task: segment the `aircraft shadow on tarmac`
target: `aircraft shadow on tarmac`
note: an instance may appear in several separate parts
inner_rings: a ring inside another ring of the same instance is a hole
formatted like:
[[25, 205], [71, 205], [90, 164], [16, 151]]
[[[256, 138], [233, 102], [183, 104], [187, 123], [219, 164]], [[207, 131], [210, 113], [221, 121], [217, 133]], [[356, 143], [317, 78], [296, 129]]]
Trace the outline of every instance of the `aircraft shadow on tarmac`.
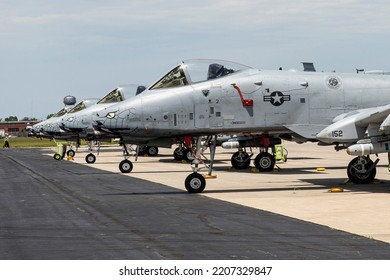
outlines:
[[[173, 159], [172, 158], [172, 157], [168, 158], [162, 159], [157, 160], [162, 163], [172, 163], [185, 164], [189, 164], [188, 162], [182, 161], [177, 161]], [[214, 160], [214, 164], [222, 164], [226, 162], [225, 160]]]
[[[206, 188], [205, 193], [238, 193], [261, 192], [268, 192], [273, 191], [277, 192], [284, 191], [294, 191], [298, 190], [302, 191], [309, 190], [322, 190], [327, 191], [333, 187], [342, 187], [345, 192], [359, 192], [382, 193], [390, 193], [390, 181], [385, 180], [381, 180], [380, 183], [372, 184], [363, 184], [359, 185], [349, 184], [345, 184], [346, 177], [342, 178], [297, 178], [304, 184], [293, 185], [284, 187], [266, 188], [260, 186], [258, 187], [244, 188], [240, 187], [227, 189], [211, 190]], [[143, 191], [139, 192], [140, 191], [123, 192], [103, 194], [96, 194], [103, 196], [108, 196], [143, 195], [192, 195], [194, 194], [189, 194], [184, 190], [176, 189], [165, 185], [161, 185], [167, 187], [165, 190], [151, 190], [147, 192]], [[81, 169], [79, 165], [73, 165], [71, 164], [66, 167], [67, 172], [82, 176], [118, 175], [118, 172], [99, 170], [89, 166], [84, 165]], [[291, 168], [287, 167], [282, 169], [278, 172], [268, 172], [264, 174], [274, 174], [275, 176], [286, 175], [295, 175], [317, 173], [321, 176], [321, 173], [310, 167], [295, 167]], [[188, 173], [188, 170], [155, 170], [153, 171], [134, 171], [134, 173]], [[227, 171], [227, 165], [223, 166], [215, 166], [214, 171]], [[346, 166], [336, 166], [326, 167], [324, 168], [331, 170], [340, 169], [344, 170]], [[252, 173], [251, 168], [243, 170], [233, 170], [230, 172], [248, 173]], [[127, 178], [130, 181], [135, 180], [131, 176]], [[257, 173], [260, 177], [262, 173]], [[222, 181], [220, 185], [224, 185]], [[380, 167], [387, 167], [384, 165]]]
[[105, 193], [97, 194], [97, 196], [148, 196], [159, 195], [157, 196], [164, 195], [190, 195], [192, 194], [188, 194], [184, 189], [184, 191], [178, 190], [174, 190], [176, 189], [172, 188], [172, 191], [164, 191], [144, 192], [127, 192], [109, 193]]
[[276, 171], [272, 172], [260, 172], [253, 166], [248, 167], [250, 168], [244, 169], [240, 169], [240, 170], [232, 168], [231, 166], [214, 166], [213, 169], [215, 171], [225, 172], [244, 173], [249, 173], [251, 174], [256, 173], [260, 176], [263, 174], [279, 176], [280, 175], [287, 175], [296, 174], [296, 175], [303, 174], [317, 173], [319, 172], [312, 168], [286, 168], [282, 167], [278, 170], [276, 167]]
[[[240, 193], [277, 192], [288, 191], [297, 191], [322, 190], [325, 192], [329, 192], [330, 187], [321, 185], [322, 186], [296, 186], [286, 187], [264, 188], [249, 188], [245, 189], [241, 188], [230, 189], [210, 190], [206, 189], [203, 193], [205, 194]], [[141, 192], [123, 192], [104, 194], [96, 194], [99, 196], [142, 196], [165, 195], [195, 195], [193, 194], [189, 194], [184, 191], [179, 190], [175, 191], [175, 190], [170, 191], [166, 190], [167, 191]], [[352, 185], [345, 188], [344, 192], [352, 193], [354, 192], [359, 193], [363, 192], [376, 193], [390, 193], [390, 185], [385, 186], [369, 185]]]
[[321, 178], [317, 179], [303, 179], [304, 182], [311, 184], [317, 185], [321, 185], [328, 190], [334, 187], [339, 187], [343, 188], [344, 192], [352, 193], [353, 192], [360, 193], [364, 192], [371, 193], [390, 193], [390, 181], [386, 180], [381, 180], [377, 183], [369, 184], [351, 184], [343, 182], [346, 178], [337, 178], [333, 179], [325, 178]]

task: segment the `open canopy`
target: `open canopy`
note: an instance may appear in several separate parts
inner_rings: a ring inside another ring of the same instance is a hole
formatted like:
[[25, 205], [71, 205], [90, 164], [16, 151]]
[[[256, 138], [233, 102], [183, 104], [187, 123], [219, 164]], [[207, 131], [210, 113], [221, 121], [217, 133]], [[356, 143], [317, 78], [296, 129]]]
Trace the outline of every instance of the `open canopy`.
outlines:
[[126, 99], [142, 93], [146, 88], [145, 86], [133, 84], [128, 84], [130, 85], [124, 85], [117, 88], [116, 88], [109, 93], [98, 101], [97, 104], [101, 104], [114, 103], [120, 102], [126, 100]]
[[245, 69], [250, 69], [250, 67], [240, 64], [228, 61], [218, 60], [208, 60], [204, 59], [202, 60], [196, 59], [198, 60], [190, 60], [184, 61], [166, 74], [160, 80], [150, 87], [150, 90], [156, 89], [169, 88], [183, 86], [218, 78], [236, 73]]

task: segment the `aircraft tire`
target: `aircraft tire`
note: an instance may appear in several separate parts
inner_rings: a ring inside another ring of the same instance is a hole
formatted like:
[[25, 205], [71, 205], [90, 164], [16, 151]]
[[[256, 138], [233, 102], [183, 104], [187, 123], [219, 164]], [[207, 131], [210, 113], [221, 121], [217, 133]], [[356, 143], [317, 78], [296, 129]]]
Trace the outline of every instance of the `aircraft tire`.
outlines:
[[71, 150], [67, 151], [67, 156], [71, 156], [73, 158], [75, 155], [76, 154], [74, 150]]
[[359, 162], [359, 157], [356, 157], [352, 160], [351, 160], [347, 168], [347, 174], [349, 179], [355, 184], [368, 184], [373, 182], [375, 178], [376, 174], [376, 167], [375, 167], [368, 173], [361, 173], [357, 171], [364, 169], [368, 169], [374, 164], [372, 160], [368, 159], [364, 164], [364, 168], [362, 165], [363, 164]]
[[148, 146], [147, 148], [147, 152], [148, 156], [157, 156], [159, 151], [158, 148], [159, 147], [152, 146]]
[[183, 148], [179, 148], [179, 147], [174, 150], [174, 157], [177, 161], [181, 161], [185, 160], [187, 162], [191, 162], [193, 160], [191, 150], [189, 149]]
[[133, 165], [131, 161], [126, 159], [124, 160], [122, 160], [119, 164], [119, 168], [122, 173], [130, 173], [132, 171], [133, 167]]
[[182, 161], [184, 158], [184, 154], [183, 154], [185, 149], [181, 147], [177, 147], [174, 151], [173, 155], [175, 160], [180, 161]]
[[96, 160], [96, 156], [94, 154], [90, 153], [85, 157], [85, 161], [89, 164], [93, 164]]
[[147, 152], [147, 148], [149, 147], [145, 146], [139, 146], [138, 153], [137, 155], [140, 156], [144, 156]]
[[255, 167], [260, 171], [266, 172], [273, 171], [275, 164], [275, 160], [274, 156], [269, 153], [265, 152], [261, 152], [261, 153], [257, 155], [254, 161]]
[[60, 154], [56, 153], [57, 154], [54, 154], [53, 158], [56, 160], [61, 160], [62, 158]]
[[200, 174], [195, 172], [187, 176], [186, 180], [185, 181], [185, 186], [186, 190], [190, 193], [202, 193], [206, 186], [206, 181], [204, 177]]
[[238, 151], [233, 154], [231, 158], [231, 163], [234, 168], [238, 170], [243, 169], [247, 169], [250, 165], [250, 157], [248, 153], [242, 151]]
[[183, 159], [187, 162], [192, 162], [193, 159], [194, 161], [194, 159], [191, 149], [185, 149], [183, 152], [184, 157]]

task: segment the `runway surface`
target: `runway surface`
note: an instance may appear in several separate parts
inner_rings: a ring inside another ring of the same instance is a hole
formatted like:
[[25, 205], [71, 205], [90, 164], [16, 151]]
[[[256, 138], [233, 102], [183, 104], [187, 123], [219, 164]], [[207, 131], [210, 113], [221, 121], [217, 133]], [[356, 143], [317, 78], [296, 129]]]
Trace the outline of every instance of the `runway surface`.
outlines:
[[[126, 175], [103, 167], [104, 152], [94, 168], [76, 161], [54, 161], [48, 149], [1, 149], [0, 154], [0, 259], [20, 260], [25, 259], [211, 259], [358, 259], [390, 259], [390, 244], [303, 220], [226, 201], [204, 195], [191, 194], [168, 183], [162, 184], [134, 177], [137, 173]], [[148, 171], [138, 173], [144, 176], [160, 176], [163, 183], [175, 172], [158, 172], [155, 166], [150, 167], [153, 160], [159, 165], [164, 165], [169, 157], [157, 159], [150, 158], [143, 164], [156, 170], [154, 174]], [[228, 193], [234, 197], [250, 191], [240, 192], [232, 188]], [[116, 160], [110, 159], [107, 164], [117, 167]], [[210, 183], [209, 195], [217, 194], [213, 187]], [[139, 159], [134, 168], [141, 168], [143, 162]], [[179, 181], [189, 173], [182, 172], [179, 177]], [[179, 165], [178, 172], [183, 168], [190, 168], [185, 165]], [[243, 182], [248, 174], [240, 173]]]

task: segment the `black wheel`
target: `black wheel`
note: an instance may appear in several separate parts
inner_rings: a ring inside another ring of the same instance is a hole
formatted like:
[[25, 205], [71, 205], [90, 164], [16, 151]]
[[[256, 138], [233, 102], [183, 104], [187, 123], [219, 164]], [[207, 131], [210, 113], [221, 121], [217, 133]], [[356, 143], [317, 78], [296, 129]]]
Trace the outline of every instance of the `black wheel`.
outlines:
[[62, 158], [63, 157], [59, 154], [58, 153], [54, 154], [53, 158], [56, 160], [61, 160]]
[[347, 174], [349, 178], [353, 183], [358, 184], [366, 184], [371, 183], [374, 181], [376, 174], [376, 167], [372, 168], [372, 169], [369, 173], [368, 171], [372, 166], [374, 164], [373, 161], [366, 157], [356, 157], [350, 162], [347, 168]]
[[93, 164], [96, 160], [96, 156], [93, 154], [92, 153], [88, 154], [85, 158], [85, 161], [89, 164]]
[[192, 162], [190, 161], [194, 158], [192, 158], [192, 153], [190, 149], [188, 149], [181, 147], [179, 147], [174, 150], [174, 156], [175, 160], [180, 161], [184, 160], [188, 162]]
[[148, 146], [147, 148], [147, 152], [148, 156], [157, 156], [158, 154], [158, 147], [152, 146]]
[[257, 155], [254, 161], [255, 167], [260, 171], [267, 171], [265, 172], [272, 171], [274, 168], [275, 164], [275, 160], [274, 156], [269, 153], [265, 152], [262, 152], [258, 155]]
[[67, 156], [71, 156], [73, 158], [75, 155], [75, 151], [74, 150], [71, 150], [67, 151]]
[[132, 170], [133, 169], [133, 165], [131, 161], [129, 160], [124, 160], [120, 162], [119, 167], [119, 168], [122, 173], [130, 173]]
[[205, 189], [206, 185], [206, 181], [204, 177], [201, 174], [197, 173], [193, 173], [189, 175], [188, 175], [185, 181], [185, 186], [186, 190], [190, 193], [200, 193]]
[[183, 154], [183, 158], [186, 162], [190, 162], [194, 159], [192, 154], [192, 150], [190, 149], [184, 149]]
[[238, 151], [233, 154], [231, 158], [231, 162], [232, 166], [236, 169], [247, 169], [250, 165], [250, 157], [248, 153], [242, 151]]
[[140, 156], [144, 156], [147, 152], [147, 148], [149, 147], [145, 146], [139, 146], [138, 150], [138, 154], [136, 155]]
[[184, 155], [183, 154], [184, 148], [182, 147], [177, 147], [174, 151], [173, 155], [175, 160], [180, 161], [182, 161], [184, 159]]

